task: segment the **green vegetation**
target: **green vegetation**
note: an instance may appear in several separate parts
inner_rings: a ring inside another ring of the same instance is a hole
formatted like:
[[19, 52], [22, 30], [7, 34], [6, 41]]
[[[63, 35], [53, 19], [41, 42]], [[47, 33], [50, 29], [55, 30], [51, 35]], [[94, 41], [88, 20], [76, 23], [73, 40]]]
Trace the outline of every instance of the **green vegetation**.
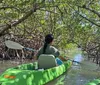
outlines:
[[[100, 8], [100, 1], [98, 0], [1, 0], [0, 3], [0, 36], [2, 41], [3, 41], [8, 38], [12, 40], [14, 40], [22, 44], [27, 47], [31, 47], [37, 49], [43, 44], [43, 37], [48, 33], [52, 33], [55, 37], [55, 43], [54, 45], [60, 49], [66, 50], [67, 49], [75, 47], [72, 45], [69, 44], [71, 43], [76, 44], [78, 48], [79, 47], [83, 49], [82, 50], [87, 52], [90, 57], [89, 58], [92, 56], [96, 58], [94, 58], [94, 63], [96, 59], [96, 63], [99, 64], [100, 60], [98, 57], [100, 54], [100, 12], [99, 14]], [[91, 50], [92, 48], [92, 52]]]
[[66, 49], [61, 49], [61, 56], [69, 57], [70, 58], [74, 58], [75, 56], [75, 55], [83, 53], [82, 52], [82, 51], [78, 49], [76, 44], [73, 44], [71, 43], [66, 45]]

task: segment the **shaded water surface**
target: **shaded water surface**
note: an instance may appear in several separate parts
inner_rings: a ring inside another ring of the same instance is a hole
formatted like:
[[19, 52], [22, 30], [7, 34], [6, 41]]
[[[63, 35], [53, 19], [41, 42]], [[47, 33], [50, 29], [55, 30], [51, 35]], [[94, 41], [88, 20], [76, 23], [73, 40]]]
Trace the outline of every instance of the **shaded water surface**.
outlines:
[[[1, 74], [7, 69], [11, 67], [14, 67], [21, 64], [21, 62], [16, 61], [4, 60], [5, 61], [0, 61], [0, 74]], [[22, 62], [25, 63], [29, 63], [33, 61], [24, 61], [26, 62]]]
[[97, 66], [93, 63], [89, 61], [85, 60], [83, 62], [83, 56], [82, 58], [81, 54], [77, 54], [76, 56], [75, 54], [74, 60], [80, 62], [80, 64], [74, 63], [73, 64], [71, 68], [70, 70], [69, 68], [69, 71], [59, 77], [51, 82], [50, 82], [47, 84], [45, 85], [84, 85], [88, 82], [94, 79], [99, 78], [100, 78], [100, 71], [95, 70], [99, 67]]

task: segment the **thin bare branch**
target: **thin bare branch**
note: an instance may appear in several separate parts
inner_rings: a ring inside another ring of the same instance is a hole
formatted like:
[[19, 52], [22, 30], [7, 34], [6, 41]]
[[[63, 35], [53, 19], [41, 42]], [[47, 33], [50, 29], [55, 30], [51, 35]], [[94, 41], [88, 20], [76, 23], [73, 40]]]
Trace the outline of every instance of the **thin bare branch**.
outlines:
[[42, 11], [46, 11], [52, 13], [57, 14], [59, 14], [52, 11], [44, 9], [39, 9]]
[[[35, 3], [32, 9], [24, 16], [15, 22], [10, 23], [8, 24], [4, 27], [2, 29], [0, 32], [0, 37], [4, 35], [6, 30], [8, 30], [12, 28], [14, 26], [16, 26], [25, 20], [35, 12], [37, 12], [35, 11], [39, 9], [39, 5], [36, 3]], [[45, 1], [46, 0], [43, 0], [41, 4]]]
[[0, 7], [0, 10], [4, 9], [2, 10], [9, 9], [15, 9], [19, 11], [21, 11], [21, 10], [14, 6], [2, 6], [4, 7]]
[[100, 27], [100, 25], [94, 22], [86, 17], [79, 13], [78, 13], [80, 16], [93, 24], [99, 27]]
[[100, 17], [100, 13], [96, 11], [95, 10], [85, 6], [79, 6], [77, 7], [83, 8], [92, 12], [98, 16], [99, 17]]

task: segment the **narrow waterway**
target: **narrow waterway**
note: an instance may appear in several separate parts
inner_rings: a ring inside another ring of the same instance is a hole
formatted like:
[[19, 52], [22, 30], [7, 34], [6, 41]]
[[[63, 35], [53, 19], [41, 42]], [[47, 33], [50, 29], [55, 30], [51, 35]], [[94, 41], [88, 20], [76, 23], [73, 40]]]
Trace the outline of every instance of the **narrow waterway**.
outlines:
[[97, 71], [98, 66], [95, 64], [91, 62], [84, 59], [83, 58], [81, 54], [77, 54], [76, 56], [75, 54], [74, 60], [80, 62], [79, 64], [75, 62], [74, 62], [72, 66], [69, 70], [69, 71], [62, 75], [56, 79], [52, 81], [45, 85], [84, 85], [90, 81], [96, 79], [96, 78], [100, 78], [100, 71]]
[[[95, 70], [99, 67], [97, 65], [91, 62], [84, 59], [83, 58], [81, 54], [76, 54], [73, 59], [76, 61], [81, 62], [79, 64], [75, 62], [74, 62], [72, 66], [68, 71], [68, 72], [65, 73], [56, 79], [46, 84], [47, 85], [85, 85], [87, 82], [97, 78], [100, 78], [100, 71]], [[4, 72], [4, 71], [10, 67], [13, 67], [19, 64], [18, 62], [14, 61], [7, 61], [1, 62], [0, 60], [0, 74]], [[28, 61], [24, 63], [31, 62], [32, 62], [32, 61]]]

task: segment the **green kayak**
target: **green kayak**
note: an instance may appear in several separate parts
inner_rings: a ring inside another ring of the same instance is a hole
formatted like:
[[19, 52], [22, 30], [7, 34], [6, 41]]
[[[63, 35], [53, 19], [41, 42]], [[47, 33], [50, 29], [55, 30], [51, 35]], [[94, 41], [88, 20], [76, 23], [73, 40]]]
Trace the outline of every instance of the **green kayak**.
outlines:
[[16, 67], [10, 68], [6, 70], [2, 75], [1, 73], [0, 80], [0, 85], [43, 85], [56, 78], [62, 74], [70, 68], [72, 64], [72, 61], [69, 60], [65, 62], [61, 65], [47, 69], [43, 70], [45, 69], [41, 69], [35, 70], [35, 63], [23, 64]]
[[100, 85], [100, 79], [96, 79], [92, 81], [91, 81], [85, 85]]

